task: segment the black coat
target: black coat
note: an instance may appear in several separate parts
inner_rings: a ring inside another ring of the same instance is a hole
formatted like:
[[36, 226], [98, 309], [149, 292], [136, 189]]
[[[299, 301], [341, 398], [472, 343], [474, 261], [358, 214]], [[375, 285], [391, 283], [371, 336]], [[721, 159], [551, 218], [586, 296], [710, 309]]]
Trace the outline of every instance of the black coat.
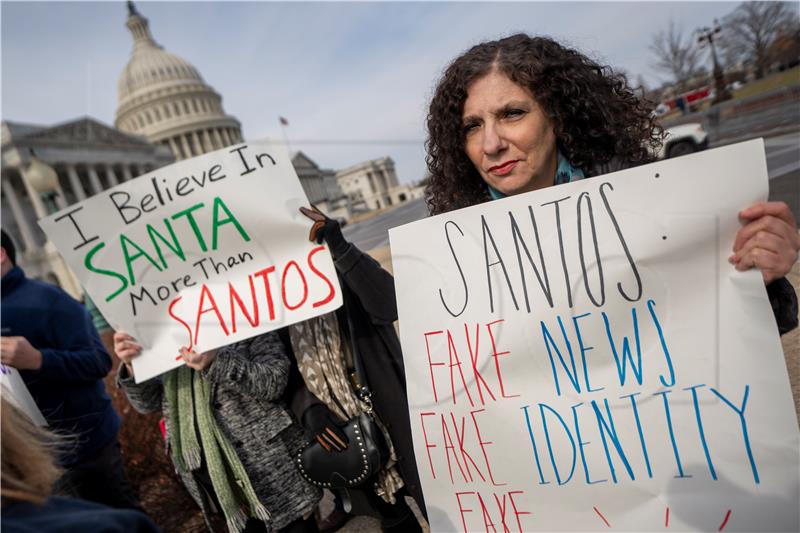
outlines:
[[[398, 319], [393, 277], [375, 260], [350, 243], [346, 252], [334, 259], [343, 295], [344, 305], [336, 313], [345, 338], [350, 338], [354, 356], [360, 357], [372, 396], [373, 407], [377, 415], [387, 428], [398, 457], [398, 468], [409, 494], [414, 498], [424, 515], [426, 511], [415, 460], [408, 408], [404, 368], [399, 339], [393, 324]], [[302, 386], [302, 378], [297, 375], [291, 381], [295, 385], [292, 401], [293, 410], [300, 420], [309, 408], [321, 402]], [[359, 498], [353, 498], [357, 509]]]

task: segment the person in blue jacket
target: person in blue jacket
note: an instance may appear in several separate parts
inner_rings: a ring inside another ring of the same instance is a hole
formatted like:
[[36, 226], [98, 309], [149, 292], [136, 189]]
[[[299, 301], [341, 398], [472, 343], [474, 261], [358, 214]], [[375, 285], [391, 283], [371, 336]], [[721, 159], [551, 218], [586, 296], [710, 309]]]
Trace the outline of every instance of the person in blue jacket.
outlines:
[[2, 414], [2, 425], [0, 432], [2, 482], [0, 486], [1, 524], [3, 533], [158, 533], [158, 528], [144, 513], [129, 509], [113, 509], [93, 502], [51, 495], [53, 486], [62, 471], [56, 466], [52, 452], [54, 444], [63, 439], [44, 428], [37, 427], [22, 410], [18, 408], [4, 396], [0, 400], [0, 410]]
[[21, 268], [16, 265], [16, 248], [7, 233], [3, 230], [0, 247], [0, 325], [2, 332], [0, 339], [0, 358], [3, 364], [17, 369], [50, 428], [60, 434], [69, 435], [69, 445], [61, 448], [58, 461], [65, 472], [58, 484], [57, 492], [119, 508], [141, 508], [125, 473], [118, 438], [120, 420], [105, 390], [103, 379], [112, 368], [112, 361], [91, 321], [87, 311], [80, 303], [55, 286], [27, 278]]

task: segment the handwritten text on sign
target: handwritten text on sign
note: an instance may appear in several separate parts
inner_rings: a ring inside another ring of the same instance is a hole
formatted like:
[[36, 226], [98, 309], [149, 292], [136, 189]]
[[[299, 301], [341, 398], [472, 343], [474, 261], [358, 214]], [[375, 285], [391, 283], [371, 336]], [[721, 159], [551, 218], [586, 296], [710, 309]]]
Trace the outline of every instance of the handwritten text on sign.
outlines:
[[713, 529], [757, 531], [798, 529], [798, 432], [780, 342], [759, 272], [738, 273], [727, 263], [742, 208], [766, 197], [766, 168], [760, 140], [496, 201], [417, 222], [390, 232], [415, 451], [433, 531], [499, 531]]
[[307, 242], [309, 222], [297, 209], [308, 202], [283, 145], [264, 142], [231, 147], [166, 167], [122, 184], [43, 220], [40, 224], [67, 261], [105, 317], [114, 326], [130, 332], [147, 347], [143, 356], [134, 360], [135, 377], [141, 381], [180, 365], [176, 358], [179, 346], [207, 350], [329, 312], [342, 304], [335, 270], [327, 248]]

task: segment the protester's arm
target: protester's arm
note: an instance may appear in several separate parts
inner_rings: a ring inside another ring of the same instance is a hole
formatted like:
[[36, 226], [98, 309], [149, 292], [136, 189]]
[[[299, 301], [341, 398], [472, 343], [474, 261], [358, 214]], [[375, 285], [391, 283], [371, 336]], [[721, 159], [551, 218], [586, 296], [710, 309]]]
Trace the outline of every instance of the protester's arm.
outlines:
[[380, 265], [374, 258], [363, 252], [353, 244], [349, 243], [350, 248], [341, 256], [335, 258], [334, 263], [341, 278], [351, 292], [356, 296], [374, 324], [379, 325], [390, 325], [397, 319], [397, 308], [393, 276]]
[[242, 390], [255, 396], [270, 400], [278, 399], [284, 393], [289, 373], [289, 361], [284, 346], [276, 332], [271, 332], [217, 349], [215, 358], [203, 372], [204, 377], [212, 382], [234, 384]]
[[312, 228], [310, 238], [320, 243], [324, 240], [328, 245], [334, 260], [334, 264], [342, 280], [357, 298], [375, 325], [385, 325], [393, 323], [397, 318], [397, 311], [393, 277], [377, 261], [344, 238], [339, 222], [328, 217], [318, 211], [301, 208], [301, 212], [316, 222]]
[[775, 316], [779, 331], [781, 335], [790, 331], [798, 326], [798, 299], [794, 288], [786, 278], [780, 278], [767, 285], [767, 293]]
[[288, 382], [285, 393], [285, 397], [293, 413], [310, 435], [314, 437], [326, 451], [342, 451], [349, 445], [349, 439], [340, 427], [343, 423], [327, 406], [308, 390], [297, 366], [296, 359], [292, 350], [289, 335], [285, 328], [277, 332], [286, 347], [290, 362]]
[[792, 286], [785, 278], [797, 260], [800, 249], [800, 239], [795, 218], [787, 204], [780, 202], [762, 202], [749, 207], [738, 214], [743, 225], [737, 233], [729, 261], [739, 270], [760, 269], [781, 335], [797, 326], [797, 296]]
[[91, 381], [104, 378], [112, 368], [112, 360], [102, 343], [87, 310], [78, 302], [64, 294], [63, 300], [51, 302], [51, 307], [45, 311], [46, 320], [43, 325], [47, 330], [50, 345], [56, 348], [41, 348], [42, 360], [38, 375], [39, 379], [51, 381], [66, 382]]
[[116, 381], [117, 387], [122, 387], [132, 406], [139, 412], [144, 414], [158, 411], [161, 407], [163, 395], [163, 385], [160, 377], [151, 379], [138, 384], [135, 381], [133, 374], [132, 360], [141, 354], [142, 348], [135, 339], [124, 331], [118, 331], [114, 333], [114, 352], [121, 362], [117, 372]]
[[116, 380], [117, 386], [122, 387], [130, 403], [136, 411], [145, 414], [159, 411], [161, 409], [163, 396], [163, 385], [160, 377], [153, 378], [138, 384], [135, 381], [133, 376], [129, 371], [127, 365], [121, 364], [117, 373]]

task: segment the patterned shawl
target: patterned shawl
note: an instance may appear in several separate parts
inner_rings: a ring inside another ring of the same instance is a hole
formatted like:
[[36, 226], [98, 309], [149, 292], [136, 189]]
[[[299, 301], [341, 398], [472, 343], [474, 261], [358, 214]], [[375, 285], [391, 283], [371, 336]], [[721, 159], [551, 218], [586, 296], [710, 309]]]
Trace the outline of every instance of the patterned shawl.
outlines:
[[[352, 361], [352, 354], [347, 342], [343, 341], [335, 312], [289, 326], [291, 343], [297, 360], [299, 370], [309, 391], [320, 400], [334, 413], [343, 420], [348, 420], [366, 411], [369, 407], [354, 392], [347, 375], [348, 361]], [[393, 505], [396, 500], [394, 494], [402, 487], [404, 483], [395, 465], [397, 461], [395, 450], [387, 431], [379, 419], [374, 417], [383, 432], [389, 447], [390, 458], [385, 468], [380, 471], [374, 487], [376, 494]]]

